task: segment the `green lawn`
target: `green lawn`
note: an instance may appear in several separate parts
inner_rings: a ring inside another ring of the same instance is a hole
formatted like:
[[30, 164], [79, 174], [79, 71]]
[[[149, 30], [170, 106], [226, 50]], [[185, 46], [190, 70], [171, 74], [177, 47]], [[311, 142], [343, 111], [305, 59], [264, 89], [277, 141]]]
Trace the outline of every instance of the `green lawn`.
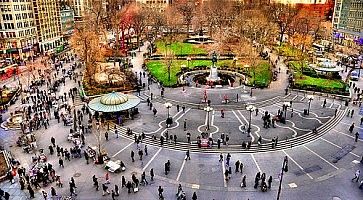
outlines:
[[171, 49], [174, 53], [176, 55], [195, 54], [204, 54], [208, 53], [205, 49], [197, 47], [197, 45], [187, 43], [177, 42], [171, 43], [170, 47], [166, 47], [166, 42], [164, 41], [156, 41], [156, 45], [159, 53], [164, 54], [165, 54], [166, 51]]
[[[164, 61], [151, 61], [147, 62], [147, 66], [151, 74], [165, 86], [172, 86], [176, 84], [177, 84], [177, 80], [178, 78], [176, 74], [181, 71], [181, 66], [183, 65], [188, 66], [188, 64], [186, 60], [175, 60], [174, 62], [173, 60], [170, 70], [170, 82], [168, 79], [168, 72], [167, 63]], [[208, 66], [212, 65], [212, 64], [211, 60], [191, 60], [189, 64], [189, 68], [192, 68], [196, 66]], [[232, 60], [224, 60], [222, 61], [218, 61], [217, 65], [222, 66], [226, 65], [228, 66], [232, 66], [233, 62]]]
[[253, 68], [250, 68], [248, 71], [249, 78], [248, 79], [248, 83], [251, 85], [255, 84], [255, 86], [260, 87], [267, 87], [271, 81], [272, 77], [272, 72], [271, 72], [269, 63], [266, 61], [262, 61], [264, 62], [259, 63], [257, 67], [255, 68], [255, 72]]
[[304, 66], [304, 74], [301, 73], [301, 62], [295, 61], [290, 61], [291, 67], [294, 71], [294, 78], [295, 80], [294, 87], [300, 89], [317, 91], [338, 94], [345, 94], [346, 89], [347, 85], [343, 80], [339, 79], [335, 79], [324, 77], [323, 76], [318, 74], [312, 69], [306, 66]]

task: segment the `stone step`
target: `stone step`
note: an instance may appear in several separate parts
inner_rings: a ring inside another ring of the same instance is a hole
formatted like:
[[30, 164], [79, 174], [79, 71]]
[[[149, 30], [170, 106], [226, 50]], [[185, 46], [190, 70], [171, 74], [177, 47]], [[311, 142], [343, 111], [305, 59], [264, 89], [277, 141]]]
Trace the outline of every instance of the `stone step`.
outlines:
[[[288, 140], [283, 140], [279, 141], [277, 147], [273, 148], [271, 142], [267, 143], [264, 143], [260, 145], [256, 144], [252, 144], [250, 149], [242, 149], [240, 145], [230, 145], [227, 147], [222, 145], [220, 149], [216, 148], [216, 144], [211, 148], [198, 148], [197, 143], [189, 144], [181, 142], [177, 142], [177, 144], [171, 144], [165, 141], [163, 147], [165, 148], [184, 151], [189, 150], [192, 152], [211, 153], [225, 152], [236, 153], [249, 153], [264, 152], [281, 150], [290, 148], [294, 147], [308, 143], [317, 139], [334, 128], [336, 124], [342, 120], [346, 113], [346, 109], [344, 110], [339, 110], [336, 117], [334, 117], [317, 129], [319, 133], [315, 134], [311, 132]], [[143, 143], [153, 146], [160, 146], [160, 140], [152, 140], [150, 136], [146, 136], [146, 137], [143, 141]], [[127, 129], [123, 127], [117, 125], [118, 132], [124, 137], [133, 140], [135, 136], [126, 134]], [[111, 123], [110, 126], [110, 130], [114, 132], [113, 128], [115, 123]]]

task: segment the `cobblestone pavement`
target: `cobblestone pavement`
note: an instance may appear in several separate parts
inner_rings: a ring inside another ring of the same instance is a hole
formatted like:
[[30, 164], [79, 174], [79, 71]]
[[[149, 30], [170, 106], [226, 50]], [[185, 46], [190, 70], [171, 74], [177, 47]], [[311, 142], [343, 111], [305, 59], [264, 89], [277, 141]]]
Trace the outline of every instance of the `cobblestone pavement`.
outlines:
[[[282, 141], [287, 135], [291, 140], [294, 136], [302, 142], [294, 148], [285, 147], [280, 150], [271, 149], [266, 152], [247, 153], [249, 152], [232, 153], [230, 164], [232, 171], [231, 177], [227, 182], [224, 178], [224, 171], [228, 167], [224, 161], [219, 163], [219, 153], [207, 153], [192, 151], [190, 160], [185, 160], [185, 148], [195, 148], [191, 145], [185, 147], [185, 132], [183, 128], [184, 119], [187, 119], [187, 131], [191, 131], [193, 141], [206, 122], [206, 113], [202, 110], [187, 106], [185, 112], [177, 111], [175, 106], [169, 111], [175, 120], [169, 131], [179, 137], [175, 148], [170, 148], [171, 145], [161, 146], [157, 143], [147, 139], [140, 146], [142, 150], [148, 144], [148, 155], [144, 155], [141, 161], [137, 155], [137, 146], [132, 139], [121, 132], [118, 138], [110, 129], [109, 140], [105, 140], [103, 134], [106, 130], [101, 128], [101, 149], [105, 150], [112, 160], [122, 160], [126, 166], [126, 171], [109, 175], [112, 183], [108, 185], [111, 191], [116, 183], [120, 188], [120, 196], [115, 199], [158, 199], [157, 186], [163, 186], [165, 199], [176, 199], [176, 192], [179, 182], [187, 195], [187, 199], [191, 199], [192, 193], [196, 192], [199, 199], [245, 199], [268, 200], [276, 198], [283, 159], [286, 155], [289, 159], [289, 171], [285, 173], [283, 178], [281, 199], [313, 200], [318, 199], [331, 199], [335, 198], [357, 200], [363, 198], [363, 191], [358, 189], [358, 183], [351, 181], [357, 168], [363, 171], [363, 165], [359, 163], [363, 153], [362, 138], [355, 142], [353, 133], [363, 129], [357, 125], [360, 123], [359, 106], [351, 105], [346, 108], [343, 102], [327, 98], [326, 108], [321, 107], [325, 98], [316, 96], [311, 103], [310, 115], [303, 115], [303, 110], [308, 108], [308, 101], [305, 95], [293, 92], [285, 98], [284, 89], [280, 88], [279, 92], [271, 93], [268, 89], [254, 92], [254, 100], [246, 94], [246, 101], [255, 102], [267, 100], [280, 95], [282, 100], [269, 102], [259, 109], [260, 113], [256, 116], [252, 114], [252, 137], [242, 134], [240, 127], [248, 124], [249, 113], [243, 109], [239, 108], [237, 103], [225, 111], [225, 118], [221, 118], [219, 109], [210, 115], [212, 126], [213, 138], [218, 138], [222, 132], [230, 134], [230, 147], [223, 146], [223, 156], [233, 144], [240, 144], [242, 140], [256, 139], [260, 135], [264, 138], [263, 143], [268, 144], [273, 136], [278, 136]], [[48, 162], [52, 163], [57, 173], [63, 178], [64, 188], [59, 188], [53, 183], [49, 186], [36, 190], [36, 199], [42, 199], [41, 191], [45, 189], [49, 194], [50, 186], [55, 186], [58, 194], [64, 197], [70, 196], [68, 182], [70, 177], [74, 177], [77, 188], [77, 199], [111, 199], [111, 195], [102, 196], [102, 191], [96, 191], [92, 184], [92, 176], [96, 175], [99, 179], [100, 184], [105, 182], [105, 170], [102, 165], [86, 164], [85, 158], [75, 158], [65, 162], [65, 168], [58, 167], [58, 156], [49, 154], [48, 147], [51, 137], [55, 138], [57, 144], [69, 149], [73, 145], [67, 139], [70, 127], [66, 127], [52, 118], [49, 128], [36, 131], [38, 148], [44, 148], [48, 158]], [[162, 102], [157, 100], [160, 93], [157, 84], [153, 84], [149, 87], [156, 97], [153, 104], [159, 110], [155, 118], [147, 105], [145, 99], [151, 94], [147, 89], [139, 96], [144, 100], [139, 106], [140, 114], [133, 120], [126, 120], [124, 126], [132, 128], [136, 132], [144, 131], [148, 136], [153, 135], [160, 136], [165, 129], [166, 110]], [[10, 131], [0, 130], [1, 142], [24, 167], [29, 167], [31, 163], [31, 154], [24, 153], [20, 147], [16, 147], [15, 142], [19, 134], [18, 131]], [[278, 123], [276, 128], [264, 129], [261, 125], [261, 112], [268, 111], [275, 114], [281, 108], [284, 101], [293, 101], [293, 107], [288, 110], [287, 117], [289, 121], [285, 124]], [[133, 173], [139, 178], [144, 170], [149, 184], [141, 187], [138, 193], [127, 193], [127, 189], [121, 188], [121, 175], [130, 180]], [[181, 97], [182, 88], [177, 89], [166, 89], [166, 98], [172, 98], [181, 102], [200, 103], [196, 100], [198, 95], [189, 97], [204, 90], [194, 88], [186, 88], [191, 94]], [[1, 188], [8, 192], [12, 199], [29, 199], [29, 194], [26, 190], [20, 191], [17, 179], [13, 185], [7, 181], [0, 183]], [[266, 192], [253, 188], [254, 178], [257, 172], [265, 172], [267, 177], [272, 176], [272, 187]], [[311, 129], [328, 123], [332, 124], [326, 133], [309, 142], [304, 142], [303, 138], [308, 137]], [[98, 132], [94, 130], [93, 133], [86, 134], [86, 146], [98, 146]], [[135, 72], [141, 71], [142, 53], [138, 53], [136, 58], [132, 60]], [[235, 163], [238, 160], [244, 164], [243, 173], [235, 173]], [[76, 85], [73, 81], [67, 80], [66, 86], [61, 88], [61, 92], [66, 91]], [[164, 169], [164, 163], [170, 160], [171, 165], [171, 172], [165, 176]], [[341, 115], [337, 123], [334, 116], [335, 109], [341, 110]], [[346, 115], [345, 109], [353, 109], [356, 113], [351, 117]], [[243, 175], [247, 176], [245, 189], [240, 187]], [[154, 169], [155, 175], [154, 181], [150, 180], [149, 170]], [[135, 162], [130, 159], [130, 151], [136, 151]], [[352, 134], [348, 129], [353, 121], [356, 125]], [[270, 90], [277, 90], [274, 85]], [[236, 92], [232, 89], [225, 92]], [[361, 81], [356, 84], [362, 86]], [[81, 103], [75, 107], [80, 108]]]

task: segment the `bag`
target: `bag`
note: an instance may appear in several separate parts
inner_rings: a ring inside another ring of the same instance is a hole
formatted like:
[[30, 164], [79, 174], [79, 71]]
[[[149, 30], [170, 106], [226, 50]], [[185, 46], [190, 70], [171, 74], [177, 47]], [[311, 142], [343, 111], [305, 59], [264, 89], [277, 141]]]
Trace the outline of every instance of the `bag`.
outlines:
[[138, 192], [139, 190], [136, 186], [134, 189], [134, 193]]

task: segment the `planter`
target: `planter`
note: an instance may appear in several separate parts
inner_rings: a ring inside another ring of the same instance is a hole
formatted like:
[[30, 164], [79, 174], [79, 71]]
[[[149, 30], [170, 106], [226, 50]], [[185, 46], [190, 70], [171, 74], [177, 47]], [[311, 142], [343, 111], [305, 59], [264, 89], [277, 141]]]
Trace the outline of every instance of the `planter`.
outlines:
[[6, 180], [7, 173], [11, 167], [11, 165], [7, 156], [7, 155], [6, 151], [1, 151], [0, 154], [0, 181], [2, 181]]

